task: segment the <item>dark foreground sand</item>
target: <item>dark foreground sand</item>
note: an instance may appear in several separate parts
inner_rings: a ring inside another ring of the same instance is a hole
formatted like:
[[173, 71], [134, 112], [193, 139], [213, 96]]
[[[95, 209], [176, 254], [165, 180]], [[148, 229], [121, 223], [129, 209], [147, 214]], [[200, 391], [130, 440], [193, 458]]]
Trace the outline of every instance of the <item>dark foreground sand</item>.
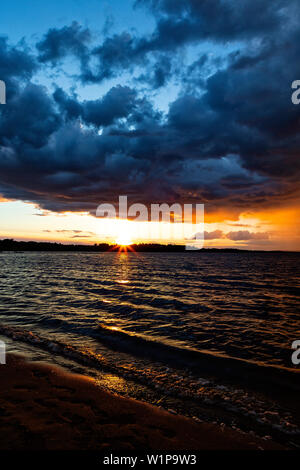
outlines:
[[160, 450], [263, 449], [279, 449], [283, 447], [268, 441], [260, 440], [248, 435], [241, 434], [232, 430], [204, 423], [197, 423], [184, 417], [172, 414], [155, 407], [130, 399], [123, 398], [100, 389], [91, 378], [66, 373], [61, 369], [48, 365], [32, 362], [27, 362], [20, 356], [8, 355], [7, 365], [0, 365], [0, 450], [98, 450], [105, 451], [116, 450], [139, 451]]

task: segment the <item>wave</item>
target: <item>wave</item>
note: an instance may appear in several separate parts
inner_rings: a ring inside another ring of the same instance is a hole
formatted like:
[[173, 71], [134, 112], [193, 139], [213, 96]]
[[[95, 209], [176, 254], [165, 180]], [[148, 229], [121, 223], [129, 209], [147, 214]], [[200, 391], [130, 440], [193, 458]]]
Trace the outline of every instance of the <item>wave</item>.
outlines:
[[116, 373], [119, 369], [108, 363], [104, 358], [91, 351], [80, 349], [71, 345], [59, 341], [46, 338], [40, 335], [38, 335], [30, 331], [22, 330], [18, 328], [4, 325], [0, 325], [0, 334], [4, 335], [16, 341], [23, 342], [53, 353], [75, 361], [82, 365], [100, 368], [104, 371], [112, 372]]
[[[275, 386], [300, 392], [300, 371], [276, 366], [267, 366], [261, 363], [256, 363], [244, 359], [234, 358], [218, 353], [170, 344], [143, 335], [130, 333], [116, 327], [98, 324], [92, 336], [110, 349], [129, 354], [135, 357], [141, 357], [163, 363], [178, 369], [188, 370], [206, 375], [208, 377], [215, 377], [240, 383], [244, 382], [255, 387], [263, 385], [264, 389], [268, 388], [272, 389]], [[116, 374], [124, 377], [128, 376], [132, 377], [132, 368], [129, 372], [122, 366], [113, 364], [102, 355], [92, 351], [38, 335], [33, 332], [1, 324], [0, 333], [17, 341], [21, 341], [72, 360], [80, 364]]]
[[102, 343], [111, 348], [120, 351], [166, 363], [177, 368], [187, 368], [199, 372], [204, 373], [225, 379], [234, 379], [240, 382], [247, 381], [249, 386], [249, 379], [254, 384], [262, 383], [269, 386], [278, 385], [296, 390], [300, 390], [300, 376], [299, 371], [274, 365], [270, 366], [262, 363], [250, 361], [245, 359], [234, 358], [220, 353], [163, 343], [163, 338], [159, 341], [143, 335], [125, 331], [119, 328], [99, 324], [97, 329], [98, 331], [97, 337]]

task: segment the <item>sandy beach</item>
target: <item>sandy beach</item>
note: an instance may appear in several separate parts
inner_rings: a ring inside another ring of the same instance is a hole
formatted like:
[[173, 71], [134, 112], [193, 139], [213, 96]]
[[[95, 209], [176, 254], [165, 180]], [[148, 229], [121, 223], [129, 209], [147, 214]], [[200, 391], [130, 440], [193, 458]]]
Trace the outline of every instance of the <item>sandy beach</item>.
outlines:
[[202, 450], [227, 449], [234, 450], [283, 449], [280, 445], [231, 430], [227, 428], [205, 423], [199, 423], [179, 415], [175, 415], [160, 408], [131, 399], [121, 397], [100, 389], [92, 378], [71, 374], [51, 365], [27, 361], [23, 356], [10, 354], [7, 358], [7, 364], [0, 367], [1, 386], [0, 393], [0, 450], [95, 450], [103, 451], [116, 450], [137, 451], [160, 450]]

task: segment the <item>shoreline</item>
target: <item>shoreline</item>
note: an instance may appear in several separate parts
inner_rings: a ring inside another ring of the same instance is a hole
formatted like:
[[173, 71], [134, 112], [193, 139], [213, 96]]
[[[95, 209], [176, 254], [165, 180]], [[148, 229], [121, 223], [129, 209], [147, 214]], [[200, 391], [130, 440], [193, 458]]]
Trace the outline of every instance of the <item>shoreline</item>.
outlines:
[[1, 387], [0, 392], [0, 450], [71, 450], [108, 451], [115, 450], [138, 451], [159, 450], [163, 451], [180, 450], [279, 450], [288, 448], [269, 440], [266, 440], [228, 428], [204, 422], [199, 423], [189, 418], [169, 412], [159, 407], [117, 395], [100, 388], [93, 378], [71, 373], [54, 365], [38, 362], [31, 362], [19, 354], [7, 354], [7, 364], [0, 366]]
[[[7, 239], [0, 239], [0, 253], [32, 253], [34, 252], [49, 253], [53, 252], [58, 253], [111, 253], [118, 254], [119, 250], [123, 253], [122, 246], [115, 243], [102, 242], [97, 244], [75, 244], [70, 242], [50, 241], [21, 240]], [[275, 254], [280, 253], [295, 254], [299, 254], [300, 250], [295, 251], [287, 250], [268, 250], [250, 249], [230, 246], [221, 248], [215, 247], [204, 247], [194, 250], [186, 250], [185, 244], [159, 243], [151, 243], [137, 242], [126, 245], [131, 247], [131, 249], [124, 251], [128, 254], [133, 253], [181, 253], [244, 253], [257, 254], [268, 253]]]

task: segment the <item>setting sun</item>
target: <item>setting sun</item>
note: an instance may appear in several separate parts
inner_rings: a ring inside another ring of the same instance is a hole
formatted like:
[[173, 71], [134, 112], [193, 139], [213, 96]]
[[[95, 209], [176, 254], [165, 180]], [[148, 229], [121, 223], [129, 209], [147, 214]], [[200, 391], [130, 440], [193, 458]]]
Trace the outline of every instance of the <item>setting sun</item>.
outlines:
[[115, 241], [117, 245], [122, 246], [129, 246], [133, 243], [132, 238], [132, 234], [133, 228], [132, 223], [127, 220], [118, 220], [118, 223], [116, 227], [117, 229], [115, 236]]
[[132, 244], [132, 240], [131, 240], [129, 235], [127, 234], [120, 234], [118, 238], [116, 239], [116, 243], [121, 246], [127, 246]]

